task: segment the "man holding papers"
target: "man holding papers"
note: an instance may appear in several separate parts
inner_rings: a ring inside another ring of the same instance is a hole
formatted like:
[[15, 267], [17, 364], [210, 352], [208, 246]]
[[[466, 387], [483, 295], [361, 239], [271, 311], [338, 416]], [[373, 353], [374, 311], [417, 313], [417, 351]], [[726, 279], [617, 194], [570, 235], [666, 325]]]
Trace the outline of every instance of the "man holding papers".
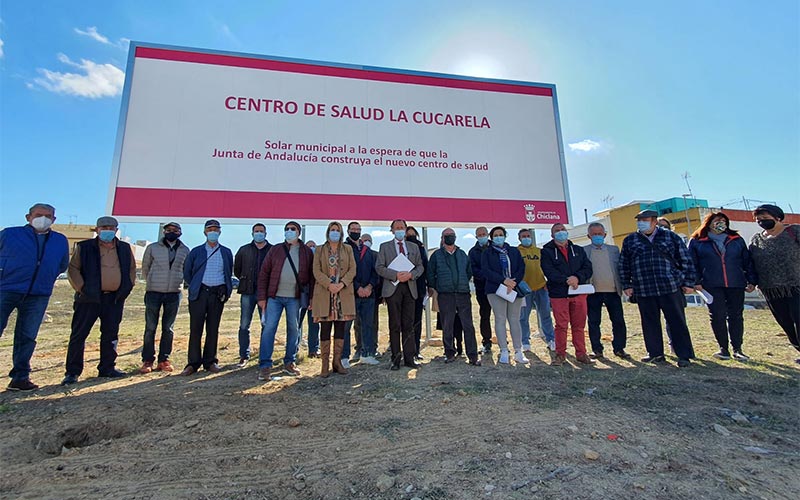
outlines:
[[[403, 219], [397, 219], [390, 225], [395, 238], [381, 245], [377, 256], [376, 271], [384, 280], [381, 294], [387, 305], [389, 316], [390, 342], [392, 357], [392, 370], [398, 370], [402, 360], [407, 367], [418, 368], [419, 366], [414, 359], [416, 352], [413, 329], [414, 325], [414, 310], [417, 293], [416, 279], [420, 277], [424, 271], [418, 245], [405, 242], [407, 224]], [[401, 338], [402, 340], [402, 359], [401, 356]]]
[[547, 287], [556, 324], [555, 329], [556, 356], [553, 361], [553, 365], [558, 366], [563, 364], [566, 360], [567, 329], [570, 328], [572, 333], [572, 342], [575, 349], [577, 362], [587, 364], [593, 363], [586, 352], [585, 339], [585, 328], [587, 317], [587, 294], [578, 292], [592, 292], [589, 286], [579, 290], [579, 285], [588, 283], [592, 276], [592, 264], [582, 247], [574, 245], [568, 238], [568, 232], [563, 224], [557, 223], [551, 227], [552, 240], [545, 245], [542, 250], [541, 266], [548, 283]]

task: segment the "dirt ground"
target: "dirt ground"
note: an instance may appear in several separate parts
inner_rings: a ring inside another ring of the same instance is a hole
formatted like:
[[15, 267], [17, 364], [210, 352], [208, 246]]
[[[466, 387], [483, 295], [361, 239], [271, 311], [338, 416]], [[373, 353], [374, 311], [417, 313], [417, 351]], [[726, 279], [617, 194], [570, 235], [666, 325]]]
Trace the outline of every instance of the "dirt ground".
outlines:
[[[255, 364], [237, 370], [238, 296], [226, 305], [220, 342], [221, 373], [185, 377], [155, 373], [111, 381], [95, 378], [99, 331], [93, 332], [87, 345], [85, 370], [80, 382], [68, 390], [60, 386], [71, 317], [71, 298], [67, 281], [59, 281], [48, 312], [52, 320], [41, 327], [31, 379], [43, 387], [32, 394], [0, 392], [0, 498], [340, 499], [357, 498], [394, 499], [660, 498], [798, 498], [800, 451], [800, 389], [795, 354], [767, 311], [746, 310], [745, 350], [753, 359], [748, 363], [714, 360], [715, 346], [704, 308], [687, 310], [698, 359], [689, 369], [650, 365], [613, 359], [588, 367], [576, 366], [573, 357], [565, 367], [552, 367], [544, 344], [536, 339], [529, 366], [497, 366], [495, 354], [480, 367], [440, 362], [441, 347], [425, 347], [422, 369], [391, 371], [387, 360], [375, 367], [355, 365], [349, 375], [319, 379], [319, 360], [301, 359], [302, 377], [259, 383]], [[119, 346], [118, 367], [132, 373], [139, 367], [143, 321], [143, 287], [139, 285], [127, 304]], [[185, 362], [189, 317], [184, 303], [178, 316], [173, 360], [179, 370]], [[636, 306], [626, 305], [629, 333], [628, 349], [637, 359], [645, 354]], [[12, 330], [0, 338], [0, 368], [10, 370]], [[382, 306], [381, 347], [389, 340]], [[610, 337], [603, 334], [610, 353]]]

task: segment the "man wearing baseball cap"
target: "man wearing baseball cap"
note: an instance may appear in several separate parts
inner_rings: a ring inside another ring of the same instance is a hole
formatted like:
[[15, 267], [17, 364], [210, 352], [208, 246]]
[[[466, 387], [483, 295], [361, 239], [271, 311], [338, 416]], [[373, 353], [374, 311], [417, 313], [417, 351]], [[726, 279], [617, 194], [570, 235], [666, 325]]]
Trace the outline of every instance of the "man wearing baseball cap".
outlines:
[[115, 368], [119, 327], [123, 314], [124, 304], [136, 281], [136, 263], [131, 245], [116, 238], [118, 223], [114, 217], [104, 216], [97, 220], [95, 231], [98, 237], [78, 242], [69, 264], [68, 279], [75, 292], [74, 311], [66, 361], [66, 373], [61, 385], [75, 384], [83, 370], [85, 342], [96, 321], [100, 319], [100, 361], [98, 365], [98, 377], [115, 378], [123, 377], [127, 374]]
[[[180, 303], [184, 263], [190, 252], [189, 248], [179, 239], [182, 234], [180, 224], [176, 222], [169, 222], [163, 226], [163, 236], [156, 242], [152, 243], [146, 247], [142, 261], [142, 275], [146, 281], [146, 290], [144, 298], [145, 308], [145, 324], [142, 354], [143, 365], [138, 372], [145, 374], [154, 371], [173, 372], [173, 367], [170, 358], [173, 342], [173, 328]], [[161, 323], [162, 330], [156, 367], [155, 339], [159, 318], [163, 308]]]
[[[207, 242], [192, 249], [185, 262], [183, 271], [184, 281], [190, 284], [188, 290], [190, 322], [190, 332], [188, 354], [188, 362], [181, 375], [188, 376], [193, 374], [202, 366], [207, 372], [218, 373], [221, 369], [218, 364], [217, 349], [220, 322], [225, 303], [232, 293], [232, 285], [233, 255], [231, 250], [218, 242], [221, 231], [219, 221], [212, 219], [206, 221], [204, 227]], [[206, 332], [205, 343], [201, 352], [201, 341], [204, 328]]]

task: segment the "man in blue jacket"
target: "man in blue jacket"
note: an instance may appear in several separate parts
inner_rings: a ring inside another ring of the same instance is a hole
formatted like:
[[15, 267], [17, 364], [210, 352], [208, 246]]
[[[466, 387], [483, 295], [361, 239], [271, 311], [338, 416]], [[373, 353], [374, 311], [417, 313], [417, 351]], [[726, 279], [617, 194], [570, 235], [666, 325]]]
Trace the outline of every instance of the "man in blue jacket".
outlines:
[[355, 295], [356, 319], [347, 323], [344, 348], [342, 358], [343, 365], [349, 354], [350, 332], [351, 325], [355, 325], [356, 335], [356, 348], [355, 357], [359, 358], [362, 363], [369, 365], [378, 365], [379, 363], [375, 357], [377, 350], [377, 334], [374, 323], [375, 299], [375, 292], [380, 281], [380, 277], [375, 269], [376, 253], [372, 252], [361, 240], [361, 225], [355, 221], [348, 223], [348, 237], [346, 242], [353, 250], [356, 266], [356, 274], [352, 285]]
[[11, 379], [8, 391], [29, 391], [38, 389], [37, 385], [30, 381], [30, 360], [35, 348], [37, 335], [51, 295], [56, 277], [67, 269], [69, 258], [68, 242], [65, 236], [49, 229], [56, 219], [54, 206], [38, 203], [30, 208], [26, 218], [28, 222], [25, 226], [9, 227], [0, 231], [0, 336], [6, 328], [11, 311], [17, 310], [12, 353], [13, 367], [9, 375]]
[[483, 348], [483, 353], [490, 353], [492, 346], [491, 311], [491, 307], [487, 295], [485, 278], [481, 275], [481, 258], [483, 253], [489, 249], [489, 239], [488, 230], [485, 226], [480, 226], [475, 230], [476, 241], [475, 245], [470, 249], [468, 255], [470, 259], [476, 296], [479, 306], [479, 313], [480, 321], [479, 325]]
[[[207, 242], [192, 249], [184, 264], [184, 281], [189, 284], [188, 292], [190, 320], [190, 332], [188, 352], [188, 362], [181, 375], [188, 376], [194, 374], [202, 365], [205, 370], [214, 373], [220, 372], [217, 356], [217, 348], [220, 322], [225, 303], [232, 294], [232, 283], [233, 255], [231, 250], [218, 242], [221, 231], [219, 221], [211, 219], [205, 222], [204, 231]], [[206, 331], [206, 338], [201, 354], [201, 340], [204, 327]]]

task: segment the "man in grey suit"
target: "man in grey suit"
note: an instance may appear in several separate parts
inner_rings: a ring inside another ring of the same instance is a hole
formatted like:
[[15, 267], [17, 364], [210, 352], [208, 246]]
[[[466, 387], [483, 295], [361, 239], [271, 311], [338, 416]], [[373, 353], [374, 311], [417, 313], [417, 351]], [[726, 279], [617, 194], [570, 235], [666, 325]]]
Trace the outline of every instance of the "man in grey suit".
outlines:
[[[416, 279], [420, 277], [424, 271], [418, 244], [409, 244], [405, 241], [406, 223], [403, 219], [395, 219], [390, 227], [394, 236], [392, 240], [382, 243], [377, 256], [376, 269], [377, 273], [384, 279], [381, 294], [387, 304], [389, 321], [390, 339], [392, 358], [391, 370], [399, 370], [401, 359], [407, 367], [418, 369], [419, 365], [415, 361], [416, 347], [413, 328], [414, 324], [414, 310], [417, 293]], [[415, 267], [409, 272], [398, 272], [388, 268], [399, 254], [404, 254]], [[401, 357], [401, 337], [402, 339], [402, 359]]]
[[591, 356], [596, 359], [604, 359], [600, 330], [602, 306], [605, 304], [612, 326], [612, 344], [614, 355], [624, 359], [629, 359], [630, 355], [625, 352], [627, 333], [623, 312], [621, 300], [622, 287], [618, 272], [618, 266], [620, 251], [617, 246], [605, 244], [606, 232], [603, 224], [596, 222], [588, 225], [588, 235], [592, 244], [583, 247], [592, 264], [593, 273], [590, 283], [595, 287], [595, 293], [587, 296], [589, 336], [593, 352]]

